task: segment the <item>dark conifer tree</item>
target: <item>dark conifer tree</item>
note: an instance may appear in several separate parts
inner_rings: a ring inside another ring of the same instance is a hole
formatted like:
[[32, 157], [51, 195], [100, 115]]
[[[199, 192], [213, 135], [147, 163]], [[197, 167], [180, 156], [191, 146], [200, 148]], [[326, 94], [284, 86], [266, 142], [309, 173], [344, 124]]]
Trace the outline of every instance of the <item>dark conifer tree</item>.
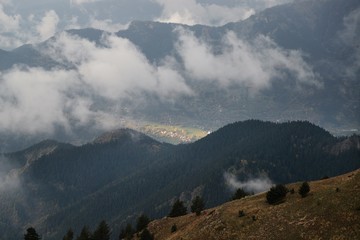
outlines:
[[100, 222], [97, 228], [94, 232], [91, 239], [94, 240], [109, 240], [110, 238], [110, 231], [109, 227], [106, 222], [105, 220], [104, 220]]
[[24, 236], [24, 240], [40, 240], [41, 238], [33, 227], [31, 227], [27, 229], [27, 233]]
[[84, 226], [81, 231], [80, 235], [75, 239], [78, 240], [91, 240], [91, 235], [92, 235], [90, 231], [87, 226]]
[[284, 200], [288, 191], [288, 189], [283, 185], [280, 184], [273, 187], [267, 192], [266, 197], [268, 203], [271, 204], [275, 204], [280, 202]]
[[171, 228], [171, 233], [173, 233], [177, 231], [177, 225], [175, 224], [173, 224]]
[[185, 207], [183, 202], [178, 199], [173, 205], [171, 212], [170, 211], [169, 217], [175, 217], [182, 216], [187, 214], [187, 210], [186, 207]]
[[133, 238], [133, 235], [135, 231], [133, 230], [132, 225], [128, 223], [125, 228], [121, 230], [119, 237], [119, 240], [123, 240], [124, 239], [129, 240]]
[[249, 194], [246, 193], [242, 188], [238, 188], [236, 192], [234, 194], [232, 198], [232, 200], [240, 199], [245, 197], [249, 195]]
[[307, 182], [303, 182], [299, 189], [299, 193], [303, 198], [306, 197], [310, 190], [310, 187], [308, 183]]
[[137, 219], [136, 230], [138, 232], [139, 232], [146, 228], [148, 225], [150, 221], [150, 219], [144, 214], [143, 214]]
[[140, 235], [140, 240], [154, 240], [154, 236], [151, 234], [147, 228], [145, 228]]
[[63, 238], [63, 240], [73, 240], [74, 234], [73, 230], [70, 228], [66, 234]]
[[191, 212], [196, 213], [197, 217], [198, 216], [200, 215], [202, 210], [204, 209], [205, 205], [205, 204], [202, 198], [198, 196], [192, 201], [191, 210]]

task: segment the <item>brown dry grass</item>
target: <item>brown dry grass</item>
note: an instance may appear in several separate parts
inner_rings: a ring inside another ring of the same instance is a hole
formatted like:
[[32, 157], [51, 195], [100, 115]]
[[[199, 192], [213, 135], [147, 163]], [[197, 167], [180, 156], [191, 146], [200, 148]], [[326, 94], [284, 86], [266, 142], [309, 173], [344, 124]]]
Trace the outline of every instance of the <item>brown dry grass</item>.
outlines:
[[[218, 207], [204, 211], [200, 217], [192, 214], [176, 218], [166, 218], [154, 221], [149, 224], [149, 229], [155, 236], [155, 240], [210, 240], [265, 239], [269, 240], [274, 239], [360, 239], [360, 170], [333, 178], [310, 182], [311, 191], [306, 198], [302, 198], [298, 193], [288, 194], [285, 202], [278, 205], [269, 205], [265, 199], [265, 193], [226, 203]], [[287, 184], [288, 189], [294, 188], [296, 192], [302, 183]], [[176, 224], [178, 231], [171, 233], [172, 224]], [[237, 216], [241, 209], [247, 214], [243, 217]], [[251, 217], [256, 215], [256, 221]]]

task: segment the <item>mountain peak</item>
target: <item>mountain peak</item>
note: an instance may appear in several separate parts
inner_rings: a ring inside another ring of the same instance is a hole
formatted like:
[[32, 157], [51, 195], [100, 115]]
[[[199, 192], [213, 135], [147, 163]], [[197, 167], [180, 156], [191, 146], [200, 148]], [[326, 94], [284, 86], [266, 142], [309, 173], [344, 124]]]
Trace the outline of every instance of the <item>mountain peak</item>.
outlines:
[[143, 134], [134, 130], [127, 128], [121, 128], [123, 129], [119, 129], [108, 132], [105, 133], [96, 138], [92, 143], [95, 144], [103, 144], [118, 141], [128, 141], [137, 142], [146, 138], [146, 135]]
[[102, 34], [104, 34], [106, 31], [93, 28], [86, 28], [82, 29], [74, 29], [66, 30], [65, 32], [70, 34], [73, 35], [78, 35], [78, 36], [92, 40], [96, 40], [100, 38], [101, 38]]

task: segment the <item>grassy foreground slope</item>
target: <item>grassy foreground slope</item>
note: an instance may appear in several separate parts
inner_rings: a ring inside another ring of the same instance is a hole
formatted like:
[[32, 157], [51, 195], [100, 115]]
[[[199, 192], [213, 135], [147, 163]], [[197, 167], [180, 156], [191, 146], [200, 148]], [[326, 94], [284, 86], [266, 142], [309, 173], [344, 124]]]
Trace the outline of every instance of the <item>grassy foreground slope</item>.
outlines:
[[[360, 169], [353, 172], [333, 178], [311, 182], [309, 182], [311, 190], [307, 197], [301, 198], [297, 191], [302, 183], [297, 183], [286, 185], [290, 189], [295, 188], [295, 194], [288, 193], [285, 202], [277, 205], [269, 205], [265, 200], [266, 192], [239, 200], [232, 201], [215, 208], [206, 210], [198, 217], [194, 214], [189, 214], [185, 216], [176, 218], [166, 218], [154, 221], [149, 226], [149, 230], [155, 235], [155, 239], [160, 240], [165, 239], [169, 240], [174, 239], [190, 240], [205, 239], [211, 240], [253, 239], [360, 239]], [[175, 223], [177, 227], [177, 232], [171, 233], [171, 228]], [[245, 216], [239, 217], [239, 210], [245, 211]]]

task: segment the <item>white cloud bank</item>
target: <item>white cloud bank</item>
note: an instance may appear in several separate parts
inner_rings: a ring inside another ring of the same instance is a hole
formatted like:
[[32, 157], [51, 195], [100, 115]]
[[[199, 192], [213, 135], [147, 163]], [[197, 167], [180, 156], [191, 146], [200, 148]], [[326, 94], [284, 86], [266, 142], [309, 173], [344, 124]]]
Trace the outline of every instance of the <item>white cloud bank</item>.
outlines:
[[[21, 13], [17, 11], [19, 4], [27, 5], [26, 1], [21, 3], [1, 0], [0, 3], [0, 49], [9, 50], [28, 43], [33, 44], [41, 42], [53, 36], [58, 32], [69, 29], [74, 29], [90, 27], [99, 29], [111, 32], [115, 32], [127, 28], [128, 24], [119, 23], [111, 20], [111, 16], [97, 16], [95, 11], [90, 13], [83, 8], [82, 4], [98, 1], [92, 0], [74, 0], [69, 2], [64, 0], [56, 4], [52, 1], [39, 3], [40, 9], [33, 9], [29, 12], [24, 10]], [[86, 14], [86, 21], [84, 21], [84, 16], [82, 16], [82, 23], [79, 22], [79, 18], [76, 14]], [[29, 5], [28, 7], [24, 7], [24, 9], [31, 9]], [[74, 8], [70, 7], [74, 4]], [[83, 10], [87, 13], [82, 13]]]
[[8, 159], [0, 155], [0, 194], [11, 191], [18, 190], [20, 187], [20, 179], [19, 179], [17, 174], [11, 172], [12, 167], [9, 160]]
[[97, 29], [103, 30], [111, 33], [118, 32], [118, 31], [127, 29], [129, 25], [129, 22], [128, 24], [114, 23], [111, 19], [107, 19], [101, 20], [95, 18], [91, 18], [89, 23], [90, 27]]
[[89, 41], [75, 37], [71, 37], [66, 34], [62, 34], [53, 46], [53, 50], [59, 53], [64, 60], [71, 62], [77, 66], [78, 72], [86, 84], [92, 87], [100, 96], [113, 100], [117, 100], [122, 98], [140, 94], [144, 91], [156, 94], [164, 99], [168, 99], [180, 93], [191, 93], [191, 91], [185, 83], [185, 81], [172, 64], [172, 60], [158, 66], [149, 63], [145, 56], [128, 40], [111, 35], [104, 37], [103, 42], [106, 47], [99, 47]]
[[70, 0], [70, 4], [73, 5], [73, 4], [80, 5], [82, 4], [96, 2], [101, 0]]
[[166, 22], [178, 23], [190, 25], [200, 24], [211, 25], [222, 25], [229, 22], [238, 21], [245, 19], [254, 14], [255, 12], [254, 10], [248, 7], [230, 7], [222, 5], [212, 4], [203, 4], [199, 3], [195, 0], [155, 0], [162, 8], [162, 15], [156, 20]]
[[303, 59], [300, 52], [287, 50], [281, 48], [268, 38], [261, 36], [252, 43], [239, 39], [234, 33], [230, 32], [224, 37], [220, 53], [215, 54], [211, 46], [183, 30], [178, 30], [179, 38], [176, 49], [182, 61], [177, 63], [173, 57], [166, 57], [157, 65], [150, 63], [140, 50], [128, 40], [111, 35], [103, 36], [102, 41], [103, 46], [99, 46], [92, 42], [65, 33], [59, 34], [43, 53], [64, 64], [70, 64], [71, 68], [58, 68], [47, 70], [40, 68], [16, 67], [5, 72], [0, 72], [0, 132], [5, 132], [27, 134], [51, 134], [60, 128], [70, 134], [75, 127], [87, 127], [97, 130], [107, 130], [119, 127], [123, 112], [125, 100], [139, 106], [147, 102], [146, 96], [152, 95], [164, 103], [170, 103], [177, 100], [180, 96], [196, 94], [187, 80], [217, 83], [218, 87], [227, 88], [235, 84], [243, 84], [255, 92], [271, 87], [272, 83], [278, 79], [288, 79], [288, 73], [299, 84], [310, 84], [320, 88], [321, 84], [317, 79], [316, 75]]
[[56, 12], [53, 10], [46, 11], [43, 15], [30, 15], [25, 18], [18, 14], [12, 15], [5, 12], [3, 5], [2, 6], [0, 2], [0, 48], [6, 49], [10, 49], [21, 45], [27, 43], [33, 43], [43, 41], [51, 37], [57, 32], [60, 19]]
[[271, 86], [272, 82], [277, 79], [288, 79], [288, 73], [299, 84], [309, 84], [317, 87], [321, 87], [321, 83], [312, 69], [304, 60], [301, 52], [294, 50], [286, 50], [279, 47], [269, 38], [264, 36], [258, 36], [252, 43], [239, 39], [234, 32], [229, 32], [223, 39], [223, 44], [221, 53], [214, 53], [214, 50], [205, 42], [195, 37], [189, 32], [180, 30], [180, 38], [177, 49], [183, 60], [186, 73], [191, 77], [198, 80], [216, 82], [221, 86], [228, 87], [234, 84], [241, 84], [249, 87], [256, 92], [257, 91]]
[[[104, 47], [100, 47], [91, 42], [64, 33], [58, 36], [57, 40], [49, 47], [48, 54], [65, 62], [70, 62], [73, 66], [73, 70], [59, 69], [46, 70], [41, 68], [16, 67], [0, 75], [0, 127], [1, 131], [26, 134], [53, 133], [59, 127], [70, 133], [75, 126], [89, 126], [92, 128], [106, 130], [119, 127], [119, 119], [122, 114], [115, 109], [120, 109], [123, 100], [129, 99], [135, 102], [141, 102], [143, 93], [155, 95], [164, 101], [170, 101], [179, 95], [192, 93], [191, 89], [187, 86], [184, 79], [174, 68], [171, 61], [158, 66], [151, 65], [138, 49], [127, 40], [113, 36], [104, 36], [103, 41]], [[98, 100], [106, 101], [106, 106], [98, 106]]]
[[162, 8], [161, 16], [156, 19], [156, 21], [177, 23], [189, 25], [201, 24], [215, 26], [223, 25], [227, 23], [240, 21], [246, 19], [257, 12], [267, 8], [293, 1], [291, 0], [246, 0], [224, 1], [176, 0], [155, 0]]
[[39, 32], [40, 39], [38, 40], [43, 41], [51, 37], [55, 34], [57, 30], [57, 26], [59, 22], [59, 18], [55, 11], [53, 10], [49, 10], [51, 11], [47, 11], [44, 16], [36, 27], [38, 34]]
[[9, 2], [7, 1], [0, 1], [0, 48], [5, 48], [5, 49], [13, 47], [15, 45], [20, 45], [22, 42], [18, 40], [20, 39], [14, 38], [13, 33], [16, 32], [20, 31], [20, 24], [22, 20], [22, 19], [21, 15], [17, 14], [8, 14], [5, 10], [5, 5], [9, 4]]
[[273, 185], [272, 181], [267, 177], [252, 178], [246, 181], [238, 181], [235, 175], [234, 175], [230, 173], [224, 173], [224, 177], [226, 185], [233, 191], [234, 191], [240, 188], [249, 193], [258, 193], [266, 191], [270, 189]]
[[20, 26], [21, 16], [17, 14], [13, 15], [8, 15], [5, 11], [3, 5], [2, 6], [0, 2], [0, 26], [1, 32], [7, 32], [14, 31], [18, 30]]

